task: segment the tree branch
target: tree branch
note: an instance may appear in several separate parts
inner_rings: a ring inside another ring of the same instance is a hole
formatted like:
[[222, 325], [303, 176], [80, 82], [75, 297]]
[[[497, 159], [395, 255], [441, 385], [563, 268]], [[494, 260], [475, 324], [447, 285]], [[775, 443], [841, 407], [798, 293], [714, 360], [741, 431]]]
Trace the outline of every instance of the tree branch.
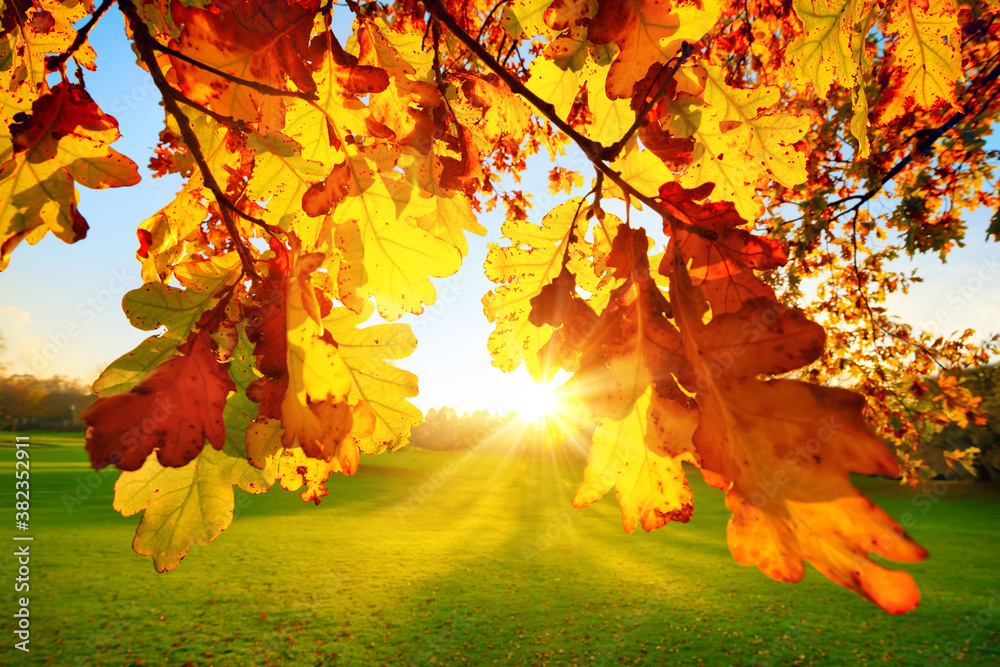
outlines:
[[432, 16], [448, 27], [449, 31], [472, 51], [489, 69], [500, 77], [512, 91], [530, 103], [548, 120], [567, 135], [584, 153], [597, 169], [617, 185], [628, 195], [647, 205], [666, 220], [672, 227], [684, 230], [709, 240], [714, 240], [718, 237], [715, 232], [686, 222], [664, 209], [655, 198], [643, 194], [625, 180], [606, 163], [606, 157], [611, 147], [606, 147], [582, 135], [574, 128], [560, 118], [552, 105], [538, 97], [504, 67], [476, 40], [461, 28], [451, 14], [440, 4], [440, 0], [422, 0]]
[[252, 129], [244, 122], [224, 115], [214, 111], [194, 101], [179, 91], [172, 89], [172, 92], [176, 100], [214, 119], [219, 123], [239, 132], [252, 132]]
[[103, 0], [91, 16], [90, 20], [78, 30], [75, 38], [66, 51], [56, 56], [52, 56], [46, 59], [46, 67], [48, 71], [53, 72], [58, 70], [71, 58], [87, 39], [91, 30], [97, 23], [105, 12], [110, 8], [114, 0]]
[[241, 235], [230, 213], [233, 207], [212, 174], [197, 138], [186, 116], [180, 108], [176, 99], [175, 92], [166, 80], [154, 53], [156, 43], [138, 12], [132, 0], [118, 0], [120, 8], [133, 32], [134, 41], [141, 59], [149, 71], [154, 82], [161, 94], [165, 109], [175, 118], [183, 139], [200, 170], [205, 184], [213, 193], [219, 204], [220, 214], [227, 231], [240, 257], [244, 273], [256, 281], [261, 280], [254, 267], [254, 259], [248, 246], [244, 243]]
[[604, 147], [600, 144], [580, 135], [574, 128], [558, 117], [553, 106], [526, 88], [523, 83], [502, 66], [480, 43], [459, 26], [454, 17], [440, 4], [440, 0], [424, 0], [424, 4], [432, 15], [447, 27], [452, 34], [457, 38], [507, 84], [509, 88], [534, 106], [550, 121], [577, 143], [589, 158], [598, 160]]
[[[916, 156], [928, 155], [936, 142], [945, 134], [970, 114], [968, 109], [954, 114], [947, 122], [935, 129], [925, 131], [916, 135], [920, 140], [913, 150], [892, 167], [882, 178], [876, 186], [861, 194], [844, 197], [829, 204], [831, 208], [847, 202], [858, 200], [849, 208], [836, 215], [833, 220], [858, 209], [866, 202], [874, 197], [891, 181], [909, 165]], [[1000, 63], [987, 74], [979, 85], [987, 86], [1000, 76]], [[993, 95], [977, 108], [982, 109], [986, 107], [996, 98], [1000, 91], [996, 91]]]
[[604, 159], [613, 161], [632, 137], [645, 122], [647, 114], [651, 111], [654, 106], [665, 93], [668, 85], [683, 64], [693, 54], [693, 48], [688, 42], [684, 41], [681, 48], [681, 52], [674, 58], [675, 62], [666, 75], [656, 94], [647, 100], [637, 113], [635, 120], [627, 132], [617, 141], [605, 149]]
[[314, 93], [288, 90], [277, 88], [251, 80], [241, 78], [217, 69], [188, 56], [172, 48], [161, 44], [149, 35], [149, 47], [188, 63], [205, 71], [236, 84], [244, 86], [266, 95], [297, 98], [314, 102], [319, 97]]

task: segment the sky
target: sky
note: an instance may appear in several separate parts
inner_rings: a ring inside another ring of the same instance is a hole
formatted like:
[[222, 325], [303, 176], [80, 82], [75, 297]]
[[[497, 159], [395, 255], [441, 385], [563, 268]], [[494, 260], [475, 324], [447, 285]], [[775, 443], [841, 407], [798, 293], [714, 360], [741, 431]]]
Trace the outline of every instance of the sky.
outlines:
[[[98, 53], [98, 72], [86, 75], [87, 88], [100, 107], [117, 118], [123, 138], [112, 146], [138, 163], [143, 181], [134, 187], [94, 191], [81, 188], [80, 210], [91, 225], [86, 239], [70, 246], [49, 234], [35, 247], [23, 243], [14, 250], [9, 268], [0, 274], [0, 332], [6, 343], [6, 362], [10, 371], [31, 373], [43, 377], [60, 375], [91, 382], [107, 364], [133, 348], [150, 333], [132, 329], [120, 307], [124, 293], [141, 285], [135, 228], [171, 200], [182, 182], [176, 176], [154, 180], [146, 167], [164, 117], [148, 75], [135, 64], [118, 12], [107, 12], [91, 36]], [[419, 375], [421, 395], [412, 401], [422, 409], [450, 404], [460, 412], [484, 408], [502, 412], [545, 400], [546, 391], [537, 388], [522, 367], [508, 375], [492, 366], [486, 342], [492, 327], [483, 314], [480, 299], [493, 286], [482, 273], [488, 242], [500, 242], [501, 211], [494, 211], [479, 218], [489, 232], [485, 239], [469, 236], [470, 251], [460, 271], [452, 277], [434, 280], [439, 300], [421, 315], [402, 319], [413, 327], [419, 342], [416, 352], [398, 365]], [[990, 211], [970, 216], [965, 248], [953, 251], [945, 265], [932, 256], [918, 258], [916, 265], [925, 281], [914, 286], [909, 295], [894, 295], [887, 304], [891, 315], [943, 335], [970, 327], [982, 332], [1000, 332], [1000, 245], [984, 241]], [[528, 190], [537, 182], [535, 222], [550, 208], [545, 185], [551, 164], [546, 158], [532, 162], [521, 186]], [[570, 156], [557, 164], [587, 173], [582, 156]]]

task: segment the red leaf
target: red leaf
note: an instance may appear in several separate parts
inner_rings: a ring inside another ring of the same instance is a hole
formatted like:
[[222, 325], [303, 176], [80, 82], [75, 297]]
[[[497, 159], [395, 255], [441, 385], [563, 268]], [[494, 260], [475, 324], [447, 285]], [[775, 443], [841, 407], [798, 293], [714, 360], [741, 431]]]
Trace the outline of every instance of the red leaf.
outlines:
[[129, 392], [99, 399], [83, 413], [82, 418], [88, 424], [87, 445], [93, 467], [98, 470], [110, 464], [127, 471], [138, 470], [151, 452], [156, 451], [160, 464], [169, 467], [183, 467], [199, 455], [207, 438], [215, 449], [221, 450], [225, 442], [223, 410], [228, 394], [236, 388], [228, 373], [228, 364], [221, 364], [216, 361], [212, 340], [207, 330], [202, 330], [192, 337], [181, 355], [170, 358], [149, 375], [144, 381]]
[[[680, 221], [704, 229], [703, 235], [678, 225], [672, 231], [669, 221], [664, 222], [665, 232], [672, 233], [683, 256], [691, 262], [688, 270], [693, 285], [702, 289], [715, 314], [737, 312], [747, 300], [759, 297], [775, 299], [774, 291], [756, 276], [754, 272], [772, 269], [785, 264], [787, 256], [779, 243], [771, 239], [754, 235], [741, 227], [747, 224], [730, 202], [696, 203], [708, 196], [714, 187], [711, 183], [689, 190], [673, 182], [662, 185], [659, 192], [662, 205]], [[660, 273], [670, 275], [672, 260], [668, 253], [661, 262]]]

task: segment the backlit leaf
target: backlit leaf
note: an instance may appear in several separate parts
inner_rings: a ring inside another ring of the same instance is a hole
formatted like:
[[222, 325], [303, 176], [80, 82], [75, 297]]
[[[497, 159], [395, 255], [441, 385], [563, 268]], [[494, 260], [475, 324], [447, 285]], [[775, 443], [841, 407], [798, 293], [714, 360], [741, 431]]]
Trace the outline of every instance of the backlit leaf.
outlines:
[[70, 84], [60, 84], [35, 101], [29, 117], [11, 127], [11, 143], [0, 156], [0, 269], [6, 268], [12, 250], [24, 239], [35, 244], [48, 230], [65, 242], [72, 243], [87, 236], [88, 224], [77, 209], [76, 183], [93, 189], [134, 185], [140, 178], [135, 163], [108, 146], [120, 137], [115, 119], [103, 113], [82, 87]]
[[885, 93], [875, 109], [879, 123], [885, 124], [915, 108], [932, 109], [940, 105], [955, 105], [955, 85], [961, 71], [961, 58], [959, 52], [960, 35], [957, 9], [954, 0], [893, 0], [885, 32], [897, 38], [888, 48], [884, 66], [888, 80]]

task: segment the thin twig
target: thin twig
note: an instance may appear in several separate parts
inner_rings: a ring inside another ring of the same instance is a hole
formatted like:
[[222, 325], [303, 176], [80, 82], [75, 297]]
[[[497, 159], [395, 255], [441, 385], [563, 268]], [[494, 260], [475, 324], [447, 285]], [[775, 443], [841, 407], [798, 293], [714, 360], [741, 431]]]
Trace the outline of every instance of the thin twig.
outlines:
[[[912, 340], [908, 340], [885, 328], [881, 323], [877, 322], [862, 283], [858, 262], [858, 251], [857, 230], [858, 218], [860, 211], [856, 210], [854, 215], [852, 227], [853, 261], [853, 267], [859, 295], [868, 314], [871, 324], [885, 334], [911, 346], [919, 348], [928, 355], [935, 364], [943, 370], [948, 370], [946, 366], [939, 361], [937, 355], [931, 350], [919, 342]], [[879, 351], [876, 331], [872, 329], [872, 340], [877, 352]]]
[[252, 132], [252, 129], [243, 121], [229, 117], [214, 111], [191, 99], [181, 92], [173, 89], [173, 94], [176, 100], [212, 118], [221, 124], [240, 132]]
[[[517, 50], [518, 44], [517, 40], [512, 40], [512, 43], [506, 55], [500, 65], [505, 68], [507, 63], [511, 57]], [[522, 67], [523, 65], [523, 59], [522, 61]]]
[[583, 205], [591, 194], [595, 195], [595, 205], [599, 201], [602, 188], [603, 188], [603, 174], [598, 172], [596, 181], [594, 187], [580, 199], [573, 217], [573, 221], [571, 225], [563, 251], [563, 256], [561, 264], [561, 270], [567, 269], [569, 260], [571, 246], [579, 240], [576, 230], [577, 224]]
[[244, 243], [241, 235], [230, 214], [233, 207], [211, 172], [197, 137], [186, 116], [181, 109], [176, 99], [175, 92], [166, 80], [154, 53], [156, 43], [144, 21], [140, 17], [132, 0], [118, 0], [119, 6], [133, 32], [134, 42], [141, 58], [161, 94], [164, 107], [176, 120], [183, 139], [200, 171], [205, 184], [213, 193], [220, 206], [220, 214], [229, 235], [240, 257], [244, 273], [256, 281], [261, 280], [254, 267], [254, 259], [248, 246]]
[[598, 171], [602, 173], [617, 185], [628, 195], [645, 204], [665, 219], [674, 228], [684, 230], [708, 240], [714, 240], [718, 237], [714, 231], [688, 223], [664, 208], [655, 198], [643, 194], [624, 179], [604, 161], [608, 148], [580, 134], [576, 129], [560, 118], [551, 104], [543, 100], [531, 91], [492, 56], [483, 46], [460, 27], [454, 17], [440, 4], [440, 0], [424, 0], [425, 5], [432, 16], [444, 24], [455, 37], [469, 48], [489, 69], [503, 80], [513, 92], [536, 108], [546, 119], [566, 134], [582, 150]]
[[646, 101], [638, 112], [632, 125], [629, 129], [618, 141], [606, 148], [603, 156], [606, 161], [613, 161], [632, 137], [646, 121], [646, 117], [653, 107], [666, 92], [668, 86], [683, 64], [693, 54], [693, 48], [688, 42], [684, 41], [681, 47], [681, 51], [674, 59], [674, 63], [667, 74], [657, 93]]
[[115, 0], [103, 0], [91, 16], [90, 20], [78, 30], [75, 38], [66, 51], [56, 56], [52, 56], [46, 60], [46, 68], [52, 72], [58, 71], [71, 58], [87, 39], [91, 30], [97, 23], [105, 12], [110, 8]]
[[150, 36], [150, 47], [233, 83], [247, 87], [263, 94], [275, 96], [290, 97], [311, 101], [317, 100], [318, 96], [314, 93], [299, 91], [293, 91], [277, 88], [248, 79], [244, 79], [217, 69], [158, 42]]
[[508, 0], [499, 0], [486, 15], [483, 20], [483, 23], [476, 37], [477, 42], [481, 38], [495, 12], [502, 6], [507, 3]]
[[228, 197], [223, 196], [219, 203], [230, 210], [235, 213], [241, 218], [260, 227], [269, 233], [271, 236], [275, 237], [282, 232], [261, 219], [252, 216], [239, 209], [235, 202], [231, 201]]
[[477, 41], [458, 25], [454, 17], [441, 5], [439, 0], [424, 0], [425, 5], [433, 16], [446, 26], [453, 35], [457, 38], [506, 83], [509, 88], [531, 104], [555, 125], [573, 139], [590, 158], [599, 159], [600, 152], [604, 147], [600, 144], [582, 136], [566, 122], [559, 118], [551, 104], [543, 100], [524, 86], [522, 82], [507, 70]]

